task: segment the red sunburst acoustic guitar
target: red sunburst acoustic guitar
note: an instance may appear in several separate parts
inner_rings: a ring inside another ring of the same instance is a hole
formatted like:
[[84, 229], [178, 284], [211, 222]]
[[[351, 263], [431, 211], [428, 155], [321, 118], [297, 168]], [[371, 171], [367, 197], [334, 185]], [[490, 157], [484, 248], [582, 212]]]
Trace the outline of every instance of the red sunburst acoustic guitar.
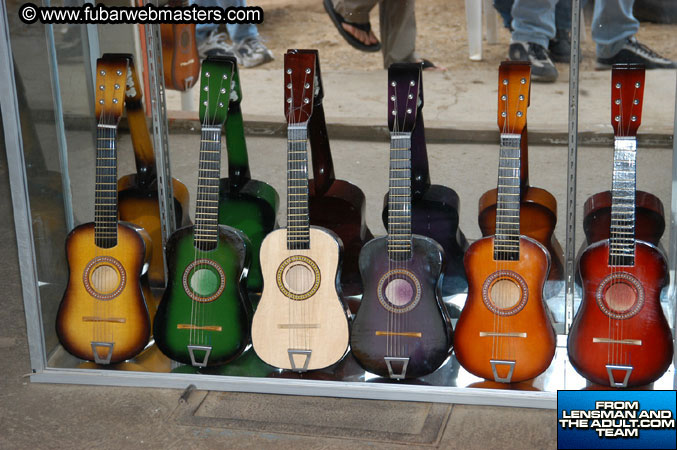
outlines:
[[611, 101], [611, 121], [614, 131], [614, 155], [611, 196], [612, 200], [609, 238], [590, 245], [581, 255], [579, 266], [583, 287], [583, 300], [574, 320], [568, 339], [568, 350], [571, 363], [578, 372], [592, 382], [613, 387], [626, 387], [646, 385], [658, 379], [667, 369], [673, 357], [672, 336], [658, 297], [667, 280], [667, 264], [664, 254], [653, 244], [636, 238], [636, 168], [637, 130], [641, 121], [644, 84], [644, 66], [629, 65], [614, 65], [612, 72]]

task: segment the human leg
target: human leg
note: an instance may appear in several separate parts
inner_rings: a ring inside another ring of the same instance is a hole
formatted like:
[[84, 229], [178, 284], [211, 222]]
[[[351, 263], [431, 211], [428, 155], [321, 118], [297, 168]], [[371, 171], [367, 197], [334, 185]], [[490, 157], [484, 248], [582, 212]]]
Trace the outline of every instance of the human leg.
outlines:
[[323, 0], [324, 7], [329, 16], [339, 32], [350, 45], [362, 51], [373, 52], [380, 50], [380, 43], [371, 29], [371, 25], [369, 19], [369, 14], [375, 5], [380, 0]]
[[415, 11], [415, 0], [381, 0], [379, 7], [379, 18], [382, 47], [385, 69], [395, 62], [416, 62], [418, 58], [415, 53], [416, 28]]

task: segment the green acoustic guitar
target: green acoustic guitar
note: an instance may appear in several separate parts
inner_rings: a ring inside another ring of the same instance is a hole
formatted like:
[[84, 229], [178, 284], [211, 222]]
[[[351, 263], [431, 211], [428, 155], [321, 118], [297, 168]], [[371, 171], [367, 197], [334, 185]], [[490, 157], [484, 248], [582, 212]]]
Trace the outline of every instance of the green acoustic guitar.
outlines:
[[242, 96], [235, 57], [225, 57], [231, 59], [234, 68], [230, 96], [230, 103], [225, 128], [228, 159], [228, 178], [220, 179], [219, 210], [219, 223], [236, 228], [244, 232], [252, 243], [252, 262], [247, 277], [247, 290], [253, 294], [261, 294], [263, 281], [259, 259], [259, 251], [263, 238], [276, 227], [276, 217], [279, 204], [279, 196], [272, 186], [261, 181], [251, 179], [240, 104]]
[[153, 330], [156, 343], [162, 352], [172, 359], [192, 366], [201, 367], [223, 364], [240, 355], [250, 341], [251, 306], [246, 291], [246, 275], [250, 262], [250, 244], [245, 234], [236, 229], [218, 224], [218, 209], [221, 145], [221, 129], [226, 119], [234, 67], [231, 61], [223, 58], [209, 57], [202, 65], [200, 93], [200, 119], [202, 123], [195, 221], [195, 225], [179, 229], [167, 240], [166, 259], [168, 263], [168, 284], [157, 312]]

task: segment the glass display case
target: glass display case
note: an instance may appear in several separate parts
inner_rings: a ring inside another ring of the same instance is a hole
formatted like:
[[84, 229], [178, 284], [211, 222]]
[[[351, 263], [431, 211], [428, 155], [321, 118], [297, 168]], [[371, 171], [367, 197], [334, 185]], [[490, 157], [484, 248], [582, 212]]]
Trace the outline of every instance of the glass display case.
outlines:
[[[325, 369], [299, 373], [274, 368], [260, 360], [251, 345], [232, 363], [211, 367], [195, 367], [170, 360], [151, 342], [138, 356], [121, 363], [104, 365], [78, 359], [61, 346], [55, 324], [69, 274], [64, 244], [70, 231], [95, 217], [97, 122], [95, 112], [96, 59], [105, 53], [135, 53], [155, 156], [160, 217], [159, 238], [164, 244], [173, 230], [196, 219], [201, 126], [198, 118], [199, 82], [190, 94], [165, 91], [158, 25], [147, 26], [141, 35], [139, 25], [26, 25], [17, 18], [18, 2], [0, 5], [0, 100], [14, 210], [33, 382], [184, 388], [251, 392], [555, 408], [557, 389], [605, 389], [587, 381], [570, 364], [566, 341], [582, 295], [576, 267], [597, 216], [607, 210], [590, 196], [612, 189], [614, 136], [612, 126], [611, 71], [592, 71], [595, 55], [588, 35], [565, 83], [531, 84], [528, 135], [528, 159], [522, 159], [522, 174], [531, 192], [542, 192], [556, 221], [548, 247], [551, 272], [544, 289], [548, 318], [556, 333], [556, 351], [547, 369], [536, 378], [517, 383], [490, 382], [466, 371], [453, 352], [434, 373], [410, 380], [393, 380], [366, 372], [349, 351], [341, 361]], [[290, 38], [285, 42], [269, 43], [277, 59], [264, 69], [239, 69], [246, 148], [253, 177], [270, 185], [280, 195], [276, 224], [287, 225], [287, 131], [283, 90], [284, 51], [287, 47], [320, 48], [323, 102], [336, 179], [344, 179], [364, 190], [364, 219], [370, 235], [386, 235], [383, 217], [384, 196], [389, 188], [389, 155], [392, 150], [388, 125], [388, 74], [373, 55], [363, 61], [348, 50], [314, 38], [288, 37], [280, 23], [262, 24], [261, 32]], [[424, 71], [425, 169], [432, 183], [454, 189], [461, 207], [457, 210], [464, 248], [482, 238], [483, 193], [497, 188], [496, 179], [501, 173], [499, 146], [501, 121], [498, 67], [510, 33], [499, 29], [498, 44], [488, 44], [484, 61], [467, 62], [465, 46], [439, 56], [450, 69], [442, 73]], [[656, 246], [668, 256], [669, 281], [659, 295], [674, 341], [676, 313], [675, 270], [677, 263], [677, 167], [675, 70], [647, 71], [637, 149], [637, 202], [645, 200]], [[442, 286], [444, 307], [455, 329], [468, 293], [461, 259], [457, 261], [460, 282]], [[118, 177], [137, 172], [130, 120], [125, 116], [118, 131]], [[650, 389], [677, 389], [674, 355], [672, 364]], [[268, 17], [282, 19], [293, 12], [271, 1], [260, 2]], [[359, 288], [346, 286], [344, 300], [353, 315], [360, 306]], [[156, 306], [163, 294], [163, 283], [153, 283], [145, 298]], [[171, 200], [181, 189], [171, 177], [181, 181], [190, 200], [187, 208]], [[432, 51], [437, 38], [427, 35], [419, 41], [419, 52]], [[176, 111], [181, 103], [194, 105], [194, 111]], [[559, 64], [561, 78], [566, 80], [569, 66]], [[660, 29], [647, 28], [646, 39], [654, 38]], [[318, 8], [297, 19], [312, 21]], [[676, 44], [675, 25], [665, 28]], [[220, 177], [228, 173], [225, 154]], [[441, 21], [453, 12], [440, 11]], [[579, 16], [574, 10], [574, 31]], [[260, 296], [251, 294], [255, 305]]]

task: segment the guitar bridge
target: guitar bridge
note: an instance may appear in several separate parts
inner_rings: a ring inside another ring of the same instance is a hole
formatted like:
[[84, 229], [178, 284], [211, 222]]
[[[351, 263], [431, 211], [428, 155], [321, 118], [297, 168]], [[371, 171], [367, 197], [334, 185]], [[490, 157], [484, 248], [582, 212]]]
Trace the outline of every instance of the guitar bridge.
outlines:
[[[292, 349], [288, 349], [288, 353], [290, 362], [292, 368], [291, 370], [295, 372], [304, 372], [308, 370], [309, 361], [313, 350]], [[303, 363], [302, 367], [297, 366], [294, 356], [305, 356], [305, 359]]]
[[[191, 360], [192, 366], [197, 367], [206, 367], [212, 348], [211, 346], [188, 345], [187, 347]], [[204, 356], [201, 361], [197, 361], [195, 355], [195, 351], [205, 351]]]
[[[389, 357], [384, 357], [384, 358], [389, 374], [390, 379], [396, 379], [398, 380], [406, 378], [406, 371], [408, 366], [409, 358], [407, 357]], [[399, 373], [395, 373], [393, 369], [393, 362], [398, 363], [402, 363], [401, 369]]]
[[[514, 368], [516, 362], [511, 360], [497, 360], [491, 359], [490, 361], [494, 377], [494, 381], [499, 382], [506, 383], [510, 383], [513, 374]], [[497, 366], [506, 366], [509, 368], [508, 373], [505, 377], [498, 376]]]
[[[626, 388], [630, 376], [634, 368], [633, 366], [617, 365], [607, 364], [606, 367], [609, 378], [610, 386], [613, 387], [619, 387]], [[625, 375], [622, 382], [617, 382], [614, 376], [613, 371], [625, 371]]]
[[[91, 344], [92, 349], [95, 363], [98, 364], [110, 364], [111, 359], [114, 346], [114, 342], [104, 342], [92, 341]], [[107, 349], [107, 354], [103, 358], [99, 355], [98, 348]]]

